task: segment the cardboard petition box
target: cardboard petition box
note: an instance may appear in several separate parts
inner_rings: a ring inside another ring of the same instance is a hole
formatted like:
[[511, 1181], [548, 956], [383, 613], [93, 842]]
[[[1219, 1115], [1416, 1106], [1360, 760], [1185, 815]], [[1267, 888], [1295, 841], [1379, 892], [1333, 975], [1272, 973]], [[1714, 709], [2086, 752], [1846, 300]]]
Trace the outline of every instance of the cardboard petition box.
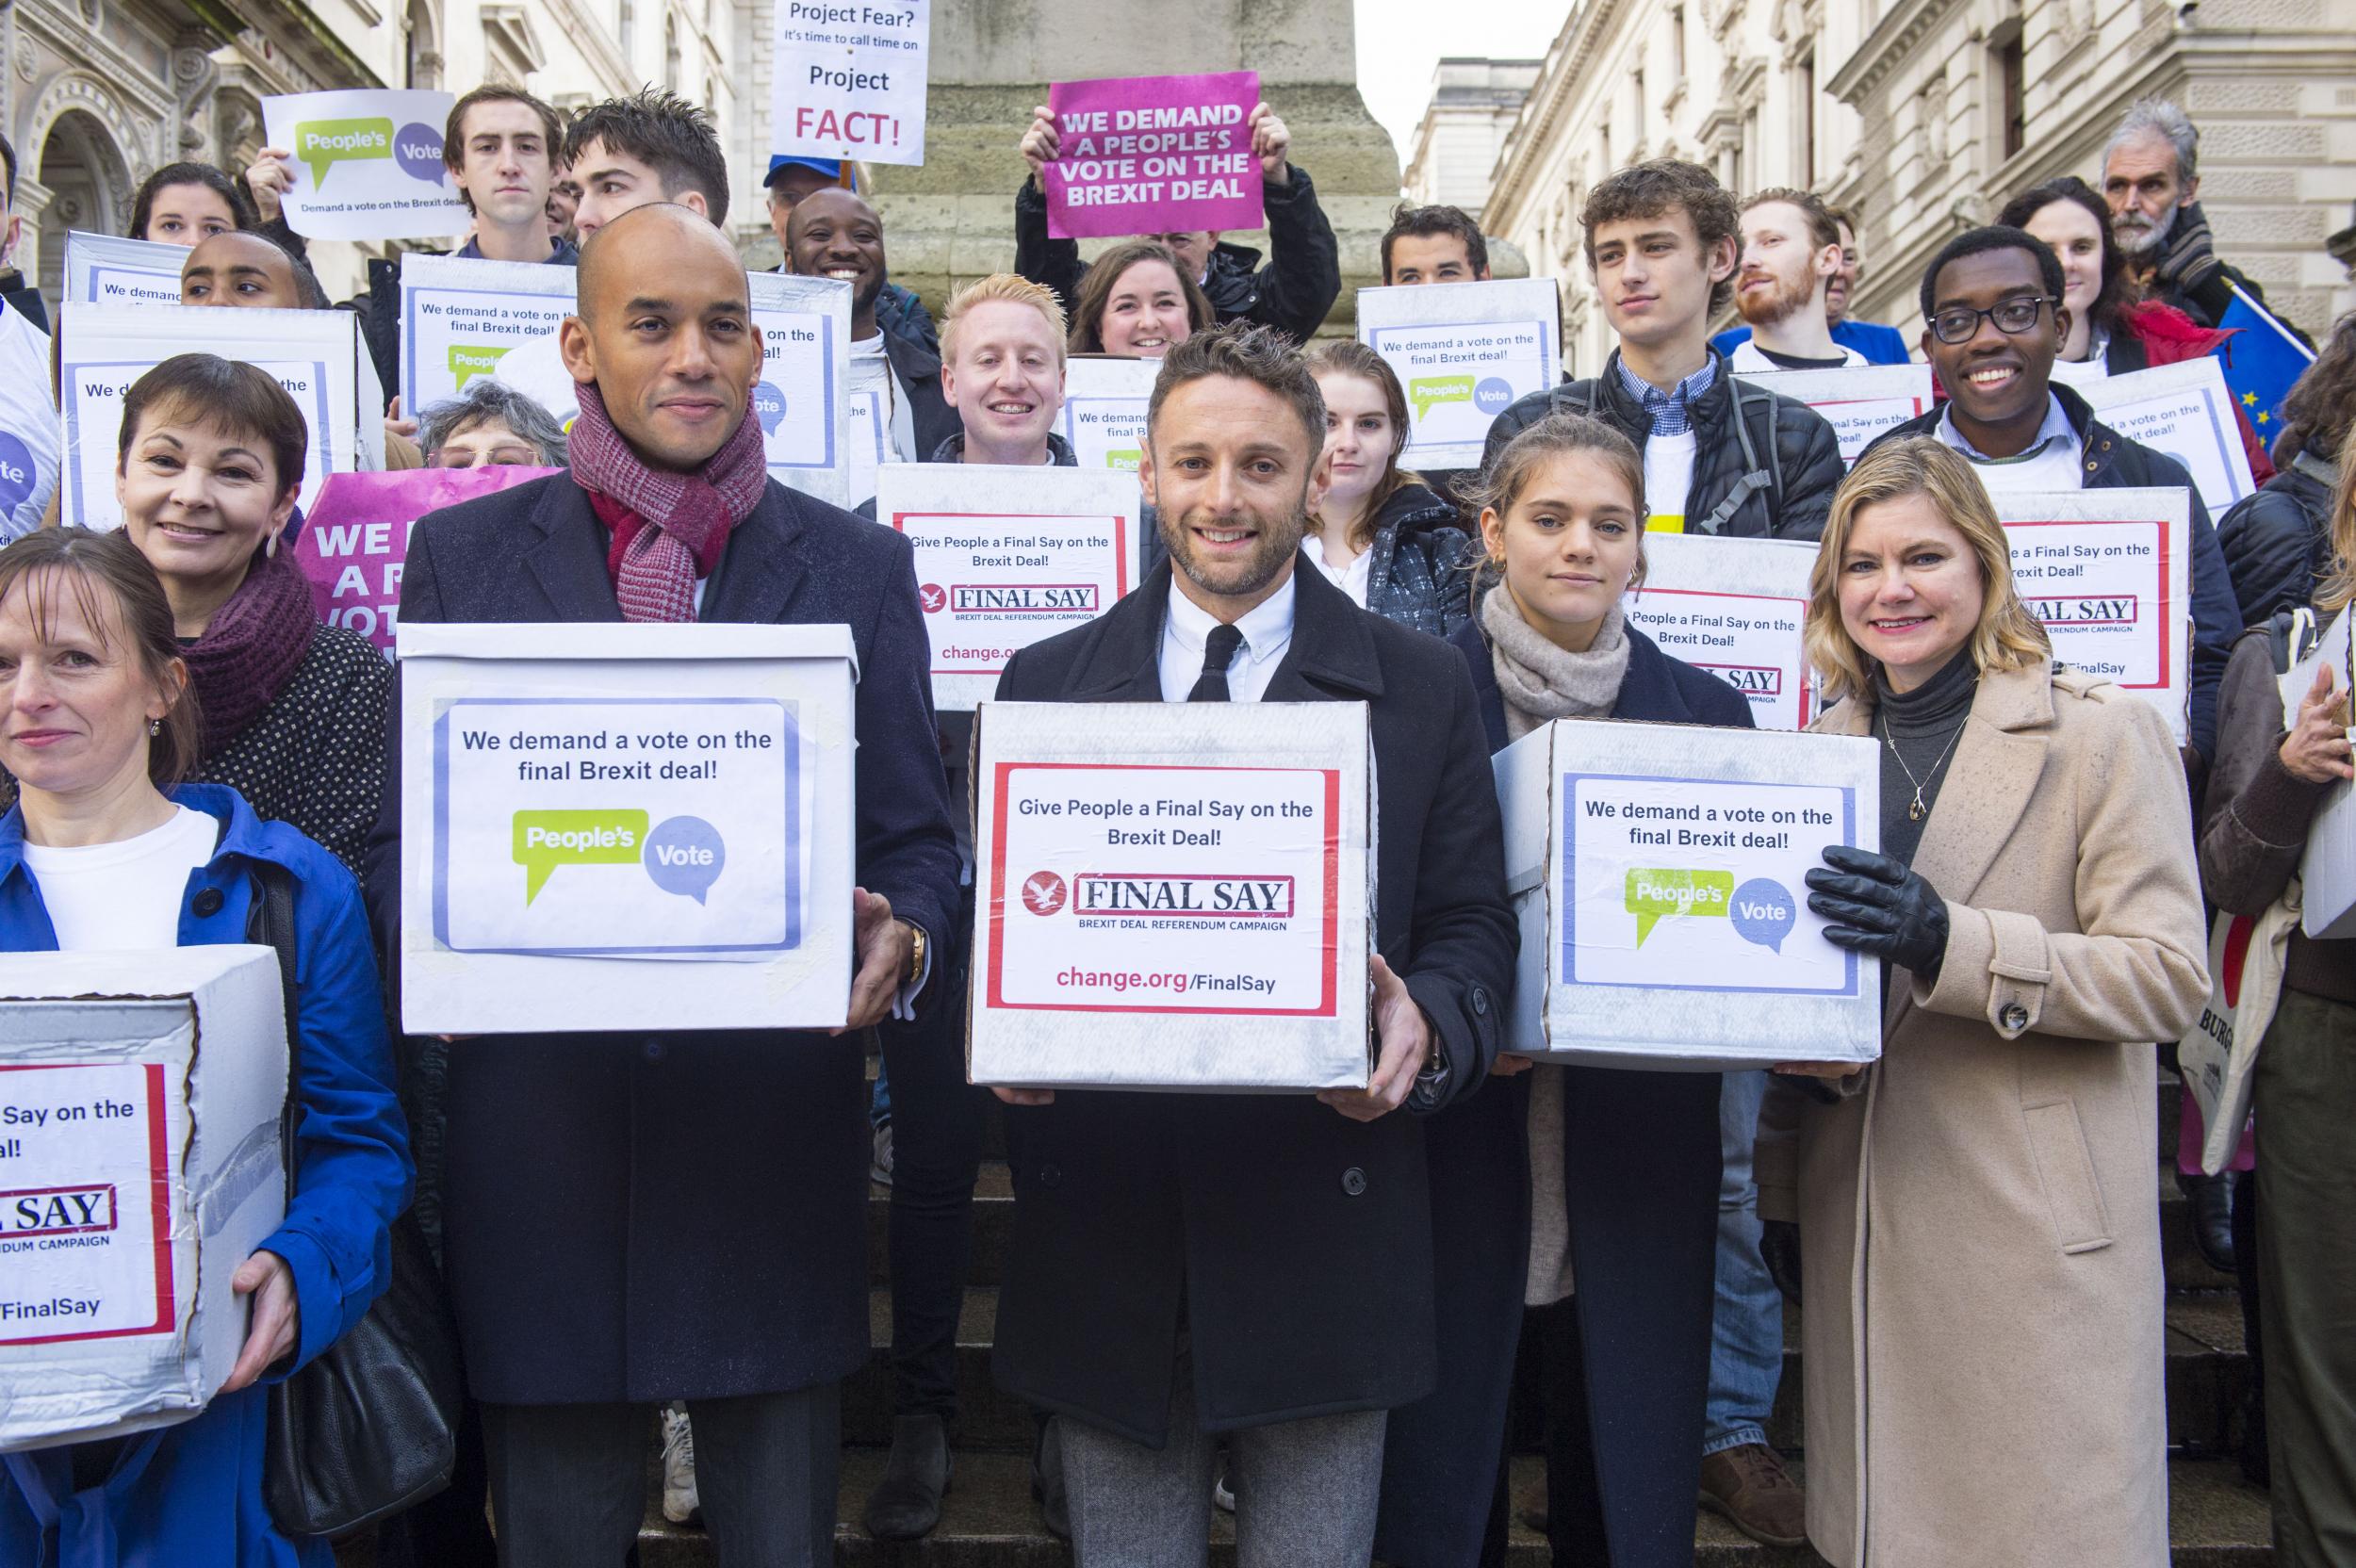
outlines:
[[279, 1226], [285, 1211], [280, 1124], [288, 1070], [278, 962], [269, 948], [235, 945], [164, 950], [0, 955], [0, 1451], [117, 1435], [184, 1421], [200, 1413], [228, 1377], [248, 1332], [248, 1307], [229, 1287], [233, 1272]]
[[984, 702], [976, 718], [977, 897], [968, 1058], [973, 1083], [1014, 1086], [1279, 1091], [1366, 1086], [1372, 1068], [1368, 957], [1374, 905], [1374, 781], [1367, 712], [1364, 703], [1030, 704]]
[[403, 1026], [410, 1032], [464, 1034], [830, 1027], [845, 1021], [851, 967], [854, 652], [847, 627], [642, 624], [401, 625], [403, 755], [401, 961]]
[[1504, 822], [1507, 873], [1522, 937], [1508, 1049], [1557, 1060], [1619, 1067], [1724, 1070], [1794, 1060], [1869, 1062], [1879, 1056], [1882, 1030], [1879, 966], [1827, 942], [1800, 879], [1831, 842], [1878, 847], [1877, 745], [1870, 738], [1568, 719], [1532, 732], [1494, 758]]
[[[2303, 930], [2310, 939], [2356, 939], [2356, 794], [2348, 781], [2334, 782], [2311, 823], [2301, 864]], [[2328, 663], [2335, 672], [2334, 684], [2345, 696], [2356, 683], [2356, 667], [2351, 661], [2351, 624], [2356, 612], [2343, 608], [2311, 653], [2280, 679], [2287, 728], [2297, 723], [2300, 703], [2315, 680], [2317, 670]]]

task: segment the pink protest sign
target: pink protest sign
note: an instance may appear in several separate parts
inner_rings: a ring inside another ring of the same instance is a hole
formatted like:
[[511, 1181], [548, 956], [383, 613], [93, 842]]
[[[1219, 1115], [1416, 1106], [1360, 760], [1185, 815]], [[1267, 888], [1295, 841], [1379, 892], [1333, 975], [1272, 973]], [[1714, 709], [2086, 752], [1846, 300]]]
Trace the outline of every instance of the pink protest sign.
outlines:
[[1251, 230], [1263, 225], [1262, 180], [1252, 148], [1250, 119], [1260, 90], [1256, 72], [1106, 79], [1052, 84], [1049, 104], [1057, 124], [1059, 157], [1041, 172], [1051, 237], [1072, 238], [1205, 230]]
[[410, 531], [424, 514], [559, 471], [544, 467], [485, 466], [468, 469], [422, 469], [395, 472], [339, 473], [329, 475], [295, 543], [296, 562], [309, 582], [320, 620], [366, 634], [390, 658], [394, 645], [402, 573]]

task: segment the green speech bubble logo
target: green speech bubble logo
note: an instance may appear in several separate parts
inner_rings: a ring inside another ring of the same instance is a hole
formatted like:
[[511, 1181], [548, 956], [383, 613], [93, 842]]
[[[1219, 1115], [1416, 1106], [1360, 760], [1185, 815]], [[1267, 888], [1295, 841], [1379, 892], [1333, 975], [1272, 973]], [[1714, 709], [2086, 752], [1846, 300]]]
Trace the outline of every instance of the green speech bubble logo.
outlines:
[[540, 809], [516, 811], [513, 819], [513, 860], [527, 869], [526, 905], [532, 904], [556, 868], [565, 865], [634, 865], [640, 862], [648, 829], [649, 814], [644, 809]]
[[1410, 398], [1415, 408], [1416, 419], [1421, 420], [1432, 406], [1453, 403], [1473, 403], [1475, 380], [1469, 374], [1415, 378], [1409, 384]]
[[1111, 449], [1105, 452], [1105, 465], [1110, 469], [1125, 472], [1135, 472], [1139, 468], [1141, 461], [1141, 449]]
[[473, 376], [494, 374], [499, 361], [515, 346], [466, 346], [452, 345], [448, 350], [448, 367], [454, 377], [456, 386], [463, 390]]
[[1674, 916], [1727, 916], [1734, 891], [1734, 877], [1727, 872], [1672, 869], [1635, 868], [1626, 874], [1625, 908], [1637, 918], [1637, 945], [1641, 947], [1660, 919]]
[[330, 170], [338, 162], [392, 158], [394, 129], [391, 120], [381, 117], [301, 122], [295, 127], [295, 158], [309, 167], [314, 189], [321, 188]]

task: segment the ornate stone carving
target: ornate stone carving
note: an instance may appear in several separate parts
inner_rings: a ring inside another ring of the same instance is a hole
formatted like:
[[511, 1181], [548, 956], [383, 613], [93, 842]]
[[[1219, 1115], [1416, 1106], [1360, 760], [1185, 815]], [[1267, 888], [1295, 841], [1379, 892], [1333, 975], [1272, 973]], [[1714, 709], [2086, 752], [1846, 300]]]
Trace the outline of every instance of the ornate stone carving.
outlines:
[[206, 156], [211, 148], [212, 99], [220, 79], [220, 66], [204, 48], [185, 38], [175, 46], [172, 56], [172, 75], [175, 100], [177, 155], [193, 158]]

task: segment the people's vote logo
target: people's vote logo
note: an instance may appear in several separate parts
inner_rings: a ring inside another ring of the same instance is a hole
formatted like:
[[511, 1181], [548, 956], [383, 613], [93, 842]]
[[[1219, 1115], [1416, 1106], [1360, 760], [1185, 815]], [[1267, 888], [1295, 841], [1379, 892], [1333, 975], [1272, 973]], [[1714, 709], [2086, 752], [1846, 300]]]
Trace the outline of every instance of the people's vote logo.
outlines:
[[640, 865], [658, 889], [702, 903], [727, 864], [723, 837], [709, 822], [695, 816], [673, 816], [649, 829], [649, 814], [641, 808], [613, 809], [530, 809], [515, 812], [512, 824], [512, 858], [527, 871], [525, 903], [534, 902], [558, 868]]
[[1493, 416], [1501, 412], [1512, 402], [1513, 394], [1511, 384], [1501, 377], [1490, 376], [1480, 380], [1474, 387], [1473, 400], [1475, 405], [1481, 413]]
[[766, 436], [774, 437], [785, 418], [787, 403], [784, 394], [772, 384], [764, 381], [754, 384], [750, 393], [751, 407]]
[[1771, 949], [1779, 955], [1783, 941], [1791, 934], [1795, 923], [1795, 902], [1784, 885], [1771, 878], [1753, 878], [1746, 881], [1734, 890], [1729, 916], [1733, 927], [1743, 939]]
[[704, 904], [711, 886], [717, 880], [726, 864], [725, 843], [717, 830], [704, 819], [692, 816], [677, 816], [658, 825], [647, 837], [645, 862], [648, 875], [663, 890]]
[[920, 584], [920, 599], [923, 612], [928, 614], [940, 613], [947, 605], [947, 594], [945, 588], [934, 583]]
[[1042, 870], [1032, 874], [1023, 884], [1020, 896], [1025, 907], [1036, 916], [1053, 916], [1062, 909], [1066, 901], [1066, 886], [1061, 877], [1052, 872]]
[[29, 498], [34, 488], [37, 469], [31, 452], [25, 443], [13, 435], [0, 433], [0, 513], [11, 512]]
[[456, 387], [463, 390], [473, 377], [480, 375], [495, 376], [501, 358], [511, 351], [514, 346], [452, 345], [448, 349], [447, 363]]

